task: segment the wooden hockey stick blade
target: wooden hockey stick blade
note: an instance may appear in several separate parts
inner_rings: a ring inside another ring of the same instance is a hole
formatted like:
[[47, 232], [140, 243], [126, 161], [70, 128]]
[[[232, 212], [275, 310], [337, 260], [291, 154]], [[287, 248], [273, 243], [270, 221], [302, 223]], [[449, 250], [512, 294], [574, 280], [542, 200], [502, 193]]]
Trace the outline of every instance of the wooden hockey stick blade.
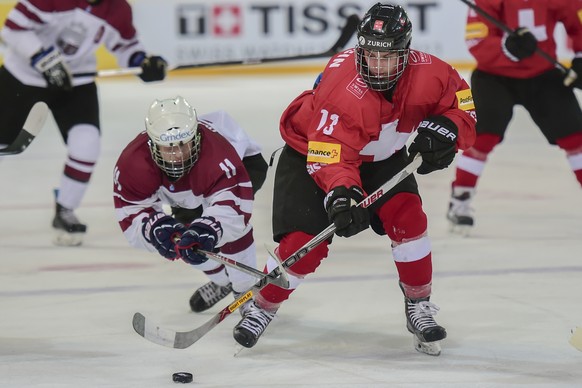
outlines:
[[145, 316], [138, 312], [134, 314], [133, 321], [133, 327], [135, 332], [150, 342], [167, 347], [178, 349], [184, 349], [192, 345], [200, 339], [214, 327], [224, 320], [228, 316], [253, 297], [253, 291], [249, 290], [202, 325], [190, 331], [177, 331], [169, 329], [165, 329], [145, 318]]
[[201, 250], [197, 250], [202, 254], [208, 258], [245, 273], [259, 279], [266, 279], [267, 283], [273, 284], [283, 288], [287, 288], [289, 283], [286, 272], [282, 270], [277, 274], [268, 274], [224, 256], [212, 252]]
[[[268, 276], [266, 276], [258, 282], [245, 294], [240, 297], [231, 304], [223, 309], [203, 325], [189, 331], [183, 332], [179, 332], [168, 329], [163, 329], [155, 325], [150, 326], [146, 325], [147, 319], [139, 313], [134, 314], [134, 330], [143, 337], [152, 342], [165, 346], [182, 349], [192, 345], [209, 332], [229, 315], [250, 299], [254, 292], [258, 292], [268, 284]], [[333, 235], [336, 229], [333, 223], [284, 260], [278, 267], [271, 271], [268, 275], [276, 275], [288, 268], [299, 260], [321, 243]], [[358, 206], [368, 207], [382, 197], [382, 196], [416, 170], [422, 162], [422, 158], [417, 154], [409, 164], [388, 181], [358, 204]], [[136, 317], [138, 318], [136, 325]]]
[[[342, 28], [340, 36], [336, 42], [326, 51], [312, 54], [285, 56], [281, 57], [261, 58], [249, 58], [241, 60], [202, 63], [181, 65], [167, 70], [169, 71], [212, 67], [245, 65], [255, 65], [265, 63], [323, 58], [332, 56], [342, 51], [355, 32], [360, 21], [359, 17], [355, 13], [347, 18], [345, 26]], [[134, 67], [132, 68], [125, 68], [101, 70], [96, 72], [75, 73], [72, 77], [107, 77], [127, 75], [139, 75], [142, 71], [140, 67]]]
[[572, 334], [572, 335], [569, 340], [569, 343], [575, 348], [580, 351], [582, 351], [582, 329], [581, 327], [577, 327], [571, 330]]
[[36, 102], [34, 105], [28, 115], [22, 129], [15, 140], [7, 147], [0, 150], [0, 156], [19, 154], [26, 149], [40, 132], [48, 116], [49, 110], [47, 104], [43, 102]]

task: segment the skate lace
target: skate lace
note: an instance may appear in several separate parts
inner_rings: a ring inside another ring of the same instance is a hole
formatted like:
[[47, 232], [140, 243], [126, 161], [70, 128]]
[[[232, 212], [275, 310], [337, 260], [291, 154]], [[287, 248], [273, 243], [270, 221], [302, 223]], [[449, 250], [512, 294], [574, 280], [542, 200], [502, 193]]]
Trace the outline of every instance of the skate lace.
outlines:
[[472, 216], [474, 210], [471, 206], [471, 198], [462, 199], [458, 199], [453, 196], [450, 201], [451, 206], [449, 211], [456, 216]]
[[239, 328], [244, 328], [253, 333], [256, 337], [260, 336], [274, 317], [275, 313], [270, 313], [264, 310], [259, 308], [252, 304], [248, 309], [248, 311], [244, 318], [239, 325]]
[[410, 319], [414, 326], [421, 331], [423, 331], [428, 328], [438, 326], [436, 322], [434, 321], [433, 316], [437, 314], [440, 309], [437, 305], [428, 301], [421, 301], [417, 303], [410, 301], [412, 302], [408, 302], [408, 308]]
[[[253, 299], [251, 299], [245, 303], [241, 306], [238, 309], [240, 316], [244, 318], [251, 308], [253, 304]], [[235, 301], [239, 299], [243, 294], [244, 293], [241, 293], [233, 292], [233, 294]]]
[[210, 305], [214, 304], [223, 298], [230, 293], [231, 289], [231, 285], [230, 284], [226, 286], [221, 286], [213, 282], [209, 282], [201, 287], [198, 291], [199, 291], [200, 295], [205, 302]]

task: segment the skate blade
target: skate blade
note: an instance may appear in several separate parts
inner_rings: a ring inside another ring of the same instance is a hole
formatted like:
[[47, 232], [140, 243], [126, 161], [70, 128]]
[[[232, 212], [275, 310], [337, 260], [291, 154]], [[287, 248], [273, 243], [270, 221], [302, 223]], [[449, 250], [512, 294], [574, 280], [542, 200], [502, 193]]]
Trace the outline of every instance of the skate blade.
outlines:
[[469, 237], [471, 233], [473, 226], [469, 225], [460, 225], [452, 223], [450, 223], [449, 231], [453, 234], [455, 234], [459, 235], [463, 237]]
[[246, 348], [241, 345], [237, 343], [235, 346], [233, 357], [236, 357], [240, 355], [240, 353]]
[[581, 327], [577, 327], [571, 330], [572, 334], [570, 338], [569, 343], [575, 348], [580, 351], [582, 351], [582, 329]]
[[86, 233], [69, 233], [61, 230], [57, 230], [53, 239], [53, 244], [59, 246], [79, 246], [82, 244], [84, 235]]
[[415, 349], [419, 352], [422, 353], [433, 356], [438, 356], [441, 354], [441, 350], [440, 341], [430, 342], [421, 342], [417, 337], [413, 335], [413, 340]]

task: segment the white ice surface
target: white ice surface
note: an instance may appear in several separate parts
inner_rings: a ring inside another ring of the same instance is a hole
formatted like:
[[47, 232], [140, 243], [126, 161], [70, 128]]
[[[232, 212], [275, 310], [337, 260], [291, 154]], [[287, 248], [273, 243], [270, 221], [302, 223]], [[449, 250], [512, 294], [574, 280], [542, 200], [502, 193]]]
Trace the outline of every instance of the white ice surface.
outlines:
[[[78, 216], [90, 226], [84, 246], [75, 249], [52, 246], [53, 188], [57, 186], [66, 153], [52, 119], [25, 153], [0, 160], [0, 360], [0, 387], [173, 387], [172, 372], [188, 371], [194, 374], [194, 387], [507, 387], [511, 386], [582, 387], [582, 354], [568, 344], [570, 329], [582, 324], [582, 193], [560, 149], [548, 146], [528, 115], [518, 108], [505, 142], [491, 155], [475, 199], [476, 227], [470, 239], [449, 235], [445, 216], [453, 168], [419, 178], [432, 239], [434, 268], [433, 301], [442, 308], [436, 319], [448, 332], [440, 358], [418, 354], [412, 347], [412, 339], [405, 328], [402, 300], [387, 239], [365, 232], [348, 240], [337, 239], [319, 270], [291, 296], [256, 347], [242, 350], [236, 357], [232, 329], [239, 316], [234, 313], [194, 346], [180, 351], [151, 344], [133, 332], [130, 319], [136, 311], [173, 329], [190, 329], [204, 323], [219, 307], [198, 315], [189, 312], [188, 299], [195, 289], [206, 282], [204, 275], [181, 262], [172, 262], [128, 246], [114, 218], [112, 202], [112, 170], [119, 152], [143, 127], [144, 114], [153, 99], [183, 95], [202, 113], [225, 108], [263, 145], [266, 158], [281, 144], [277, 119], [288, 103], [314, 80], [316, 74], [292, 76], [176, 78], [151, 86], [132, 79], [100, 82], [103, 137], [103, 153]], [[268, 255], [262, 245], [271, 243], [270, 204], [273, 170], [257, 198], [253, 218], [261, 268]]]

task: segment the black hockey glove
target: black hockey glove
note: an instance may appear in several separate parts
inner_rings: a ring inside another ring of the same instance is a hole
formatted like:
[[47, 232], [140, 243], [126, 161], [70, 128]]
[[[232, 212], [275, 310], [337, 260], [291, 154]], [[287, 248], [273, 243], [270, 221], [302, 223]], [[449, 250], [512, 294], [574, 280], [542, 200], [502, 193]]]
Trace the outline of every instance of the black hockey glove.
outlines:
[[444, 116], [432, 116], [421, 122], [417, 130], [418, 134], [409, 148], [409, 153], [412, 155], [420, 153], [423, 161], [417, 171], [420, 174], [425, 174], [448, 167], [454, 159], [456, 152], [456, 142], [458, 134], [458, 128], [450, 119]]
[[572, 60], [572, 63], [571, 68], [577, 75], [577, 77], [575, 81], [570, 84], [571, 87], [576, 87], [574, 88], [582, 89], [582, 57], [577, 57]]
[[337, 235], [343, 237], [350, 237], [368, 228], [370, 224], [370, 218], [369, 211], [365, 208], [355, 206], [364, 199], [364, 193], [362, 189], [354, 185], [348, 189], [343, 186], [339, 186], [332, 189], [327, 195], [324, 202], [324, 206], [328, 214], [329, 221], [334, 223]]
[[186, 230], [185, 226], [177, 221], [172, 217], [160, 212], [151, 214], [149, 218], [145, 219], [142, 229], [142, 233], [145, 239], [164, 257], [170, 260], [174, 260], [178, 258], [175, 248], [175, 244]]
[[72, 90], [72, 81], [70, 72], [60, 52], [54, 46], [47, 49], [42, 49], [32, 56], [31, 61], [31, 66], [41, 73], [46, 80], [48, 89], [59, 90], [68, 91]]
[[192, 265], [201, 264], [209, 260], [206, 256], [197, 252], [198, 249], [213, 252], [223, 233], [221, 225], [212, 217], [201, 217], [193, 221], [182, 235], [181, 239], [176, 245], [176, 250], [182, 259], [186, 262]]
[[509, 59], [515, 62], [531, 56], [535, 53], [537, 46], [537, 41], [533, 34], [525, 27], [519, 27], [512, 33], [505, 36], [502, 40], [502, 51]]
[[167, 63], [161, 56], [148, 56], [142, 51], [134, 53], [130, 58], [129, 63], [130, 67], [142, 67], [142, 73], [138, 76], [145, 82], [161, 81], [166, 77]]

